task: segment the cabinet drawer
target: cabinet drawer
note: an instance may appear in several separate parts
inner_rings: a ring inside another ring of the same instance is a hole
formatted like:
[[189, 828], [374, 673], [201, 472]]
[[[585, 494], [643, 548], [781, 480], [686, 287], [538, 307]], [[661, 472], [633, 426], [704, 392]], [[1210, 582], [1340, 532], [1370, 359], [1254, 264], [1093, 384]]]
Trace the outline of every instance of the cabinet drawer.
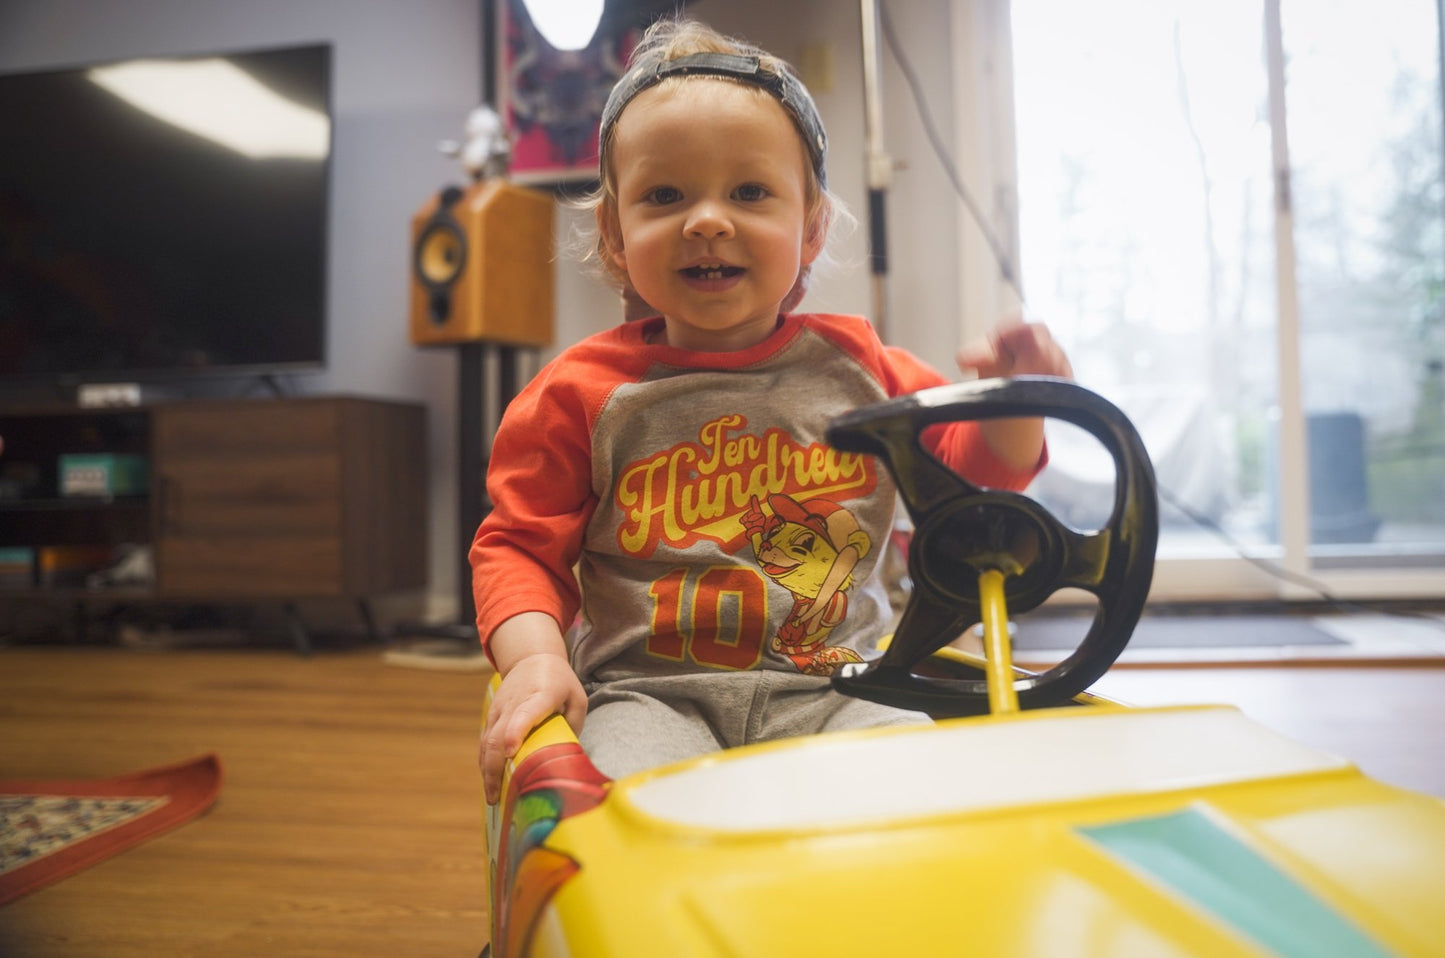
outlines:
[[295, 535], [283, 537], [249, 538], [186, 537], [169, 539], [164, 543], [165, 594], [175, 596], [223, 596], [239, 598], [306, 597], [334, 597], [342, 594], [341, 551], [335, 537]]
[[229, 401], [168, 405], [158, 409], [155, 416], [153, 441], [162, 459], [168, 462], [186, 459], [231, 459], [297, 452], [338, 449], [341, 406], [334, 400], [288, 402], [284, 404], [258, 401]]
[[177, 535], [224, 534], [246, 537], [293, 533], [338, 533], [341, 526], [341, 468], [336, 456], [323, 452], [299, 452], [293, 454], [256, 459], [167, 462], [157, 483], [159, 532], [162, 539]]

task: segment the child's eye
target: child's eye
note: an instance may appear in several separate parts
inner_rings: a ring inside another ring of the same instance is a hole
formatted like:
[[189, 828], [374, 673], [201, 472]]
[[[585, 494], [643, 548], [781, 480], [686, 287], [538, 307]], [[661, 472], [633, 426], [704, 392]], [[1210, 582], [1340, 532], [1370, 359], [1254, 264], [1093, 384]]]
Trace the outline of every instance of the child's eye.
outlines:
[[757, 201], [766, 198], [769, 194], [767, 188], [759, 184], [749, 183], [738, 187], [735, 191], [735, 195], [739, 200], [747, 202]]
[[681, 192], [675, 188], [666, 186], [653, 189], [644, 198], [649, 202], [658, 205], [667, 205], [679, 201], [682, 197]]

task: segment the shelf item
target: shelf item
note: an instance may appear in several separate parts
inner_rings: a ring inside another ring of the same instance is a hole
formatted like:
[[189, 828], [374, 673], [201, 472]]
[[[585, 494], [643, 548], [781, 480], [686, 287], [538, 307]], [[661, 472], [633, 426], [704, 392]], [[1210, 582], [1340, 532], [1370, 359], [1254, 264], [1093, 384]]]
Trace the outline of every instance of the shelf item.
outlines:
[[58, 468], [60, 492], [63, 497], [112, 497], [144, 494], [148, 488], [148, 472], [146, 456], [120, 453], [72, 453], [60, 455]]

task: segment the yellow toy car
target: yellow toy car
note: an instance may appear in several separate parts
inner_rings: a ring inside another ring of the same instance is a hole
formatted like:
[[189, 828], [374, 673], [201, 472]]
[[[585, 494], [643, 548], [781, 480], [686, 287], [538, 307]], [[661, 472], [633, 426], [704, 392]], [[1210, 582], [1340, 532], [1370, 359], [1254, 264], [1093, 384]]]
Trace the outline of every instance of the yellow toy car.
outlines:
[[[493, 958], [520, 956], [1040, 956], [1044, 958], [1207, 956], [1305, 958], [1445, 955], [1445, 803], [1374, 782], [1345, 761], [1291, 742], [1226, 707], [1130, 709], [1086, 693], [1125, 646], [1149, 591], [1158, 526], [1153, 472], [1137, 434], [1116, 407], [1063, 380], [1034, 378], [943, 387], [857, 411], [835, 422], [828, 437], [836, 447], [880, 455], [892, 471], [915, 526], [908, 562], [914, 588], [896, 634], [878, 659], [834, 676], [842, 691], [935, 714], [936, 726], [837, 733], [746, 747], [609, 781], [592, 767], [565, 723], [556, 716], [535, 730], [508, 768], [499, 804], [485, 806]], [[915, 437], [932, 422], [1044, 414], [1072, 421], [1098, 437], [1116, 461], [1114, 510], [1106, 528], [1087, 536], [1068, 528], [1028, 497], [970, 486], [922, 452]], [[1100, 600], [1090, 631], [1073, 655], [1039, 675], [1012, 668], [1005, 622], [1063, 588], [1084, 589]], [[978, 621], [984, 625], [985, 657], [954, 651], [947, 643]]]

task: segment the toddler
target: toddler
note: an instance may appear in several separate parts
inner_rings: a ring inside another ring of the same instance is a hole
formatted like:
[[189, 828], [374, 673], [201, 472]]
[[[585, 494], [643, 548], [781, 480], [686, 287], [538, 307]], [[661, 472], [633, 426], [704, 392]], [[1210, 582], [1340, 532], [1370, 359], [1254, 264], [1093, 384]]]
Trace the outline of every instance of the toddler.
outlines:
[[[895, 490], [885, 469], [871, 458], [832, 450], [823, 440], [828, 421], [844, 411], [948, 381], [908, 353], [884, 346], [861, 317], [794, 314], [836, 209], [826, 187], [826, 137], [811, 97], [785, 62], [696, 22], [662, 21], [647, 32], [602, 112], [596, 254], [628, 298], [652, 315], [591, 337], [562, 352], [511, 403], [496, 434], [487, 487], [494, 507], [476, 534], [470, 553], [481, 642], [503, 678], [482, 731], [480, 759], [488, 801], [496, 801], [503, 764], [537, 723], [559, 712], [577, 732], [594, 765], [612, 777], [739, 744], [832, 730], [925, 722], [926, 717], [835, 693], [828, 677], [839, 665], [867, 658], [890, 619], [886, 592], [877, 570], [894, 514]], [[1041, 421], [1016, 419], [952, 424], [928, 432], [930, 451], [977, 485], [1021, 490], [1045, 461]], [[1025, 374], [1070, 375], [1069, 362], [1043, 325], [1013, 322], [958, 355], [959, 367], [986, 376]]]

